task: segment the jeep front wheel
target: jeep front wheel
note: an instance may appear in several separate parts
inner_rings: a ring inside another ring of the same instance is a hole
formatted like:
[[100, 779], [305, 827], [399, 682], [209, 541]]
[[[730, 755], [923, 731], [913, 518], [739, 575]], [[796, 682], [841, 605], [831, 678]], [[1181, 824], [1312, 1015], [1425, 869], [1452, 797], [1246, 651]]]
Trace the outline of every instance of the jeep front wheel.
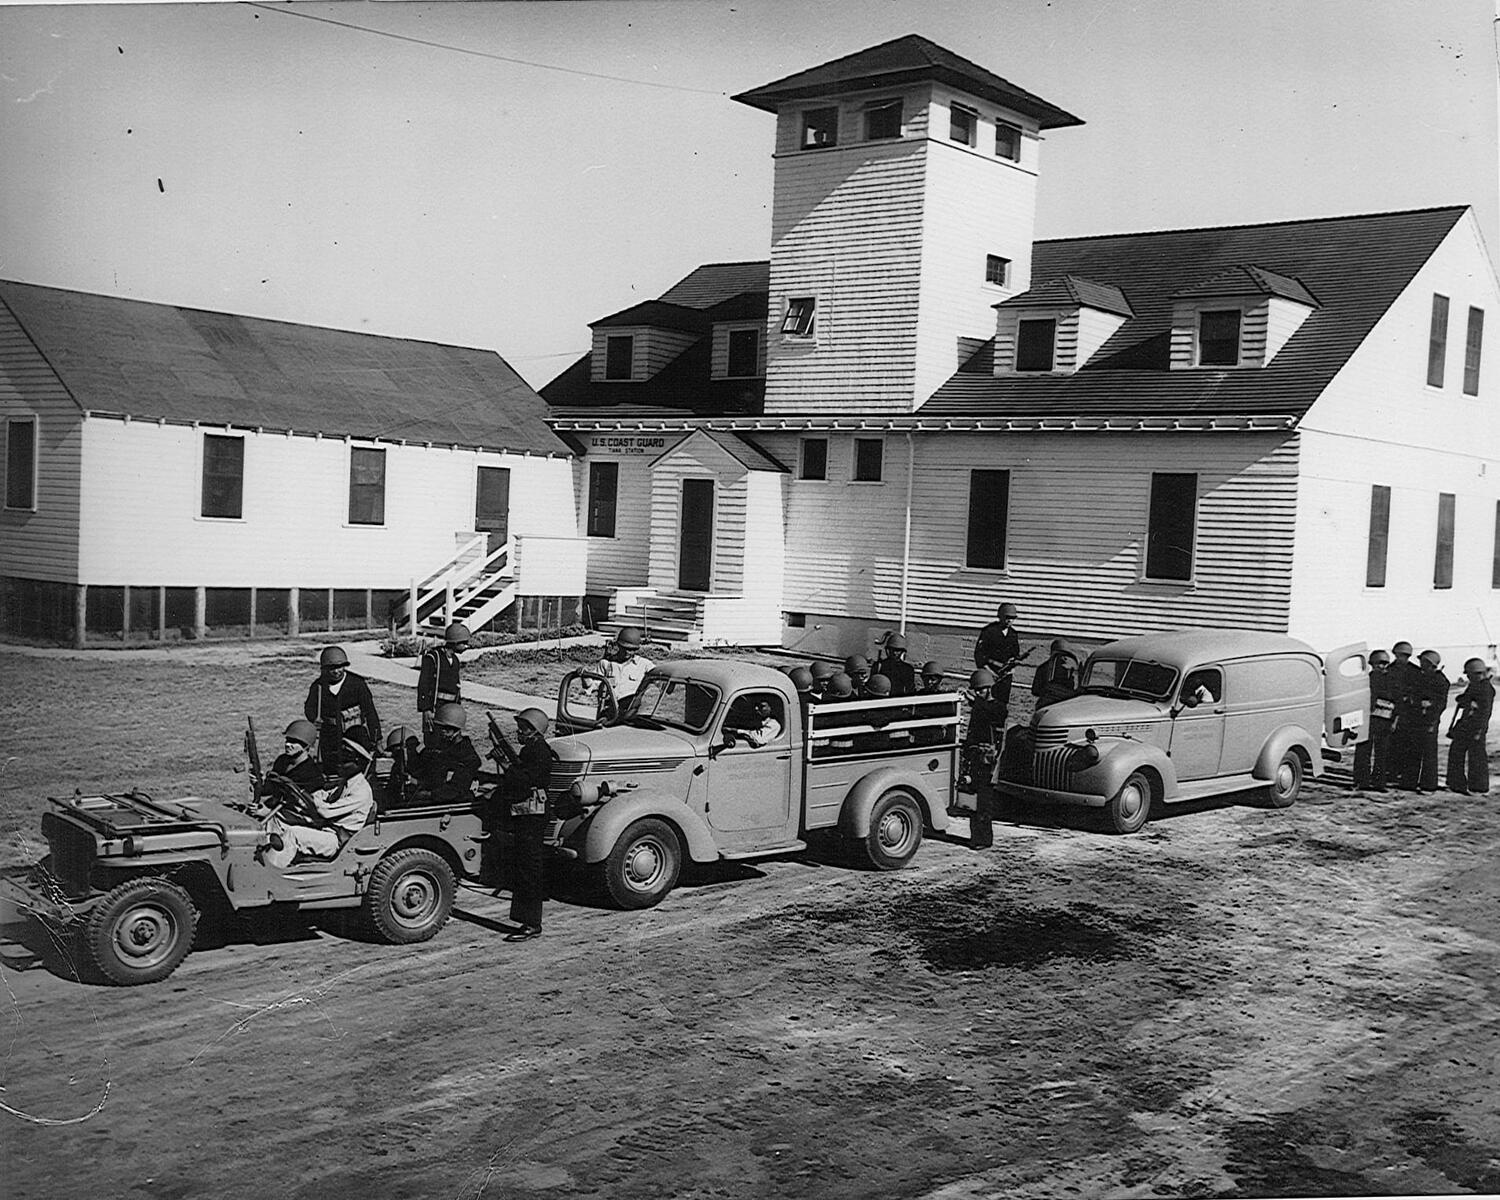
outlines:
[[88, 960], [107, 981], [124, 986], [157, 982], [169, 976], [192, 949], [197, 914], [189, 894], [181, 887], [165, 879], [144, 876], [118, 885], [92, 908], [84, 925], [82, 941]]
[[602, 867], [604, 887], [612, 901], [622, 909], [644, 909], [656, 905], [676, 886], [681, 869], [682, 849], [676, 832], [668, 823], [655, 818], [646, 818], [631, 824], [620, 837]]
[[1149, 779], [1141, 772], [1137, 771], [1130, 774], [1116, 793], [1105, 806], [1105, 815], [1112, 829], [1117, 833], [1128, 834], [1140, 830], [1148, 821], [1152, 800], [1152, 791]]
[[877, 870], [894, 870], [906, 866], [916, 854], [921, 842], [923, 827], [922, 815], [916, 803], [908, 793], [893, 790], [882, 795], [871, 812], [869, 832], [857, 844], [865, 864]]
[[1304, 768], [1301, 756], [1297, 751], [1289, 749], [1283, 756], [1276, 769], [1268, 794], [1269, 801], [1272, 807], [1281, 808], [1289, 807], [1295, 803], [1301, 791], [1304, 775]]
[[425, 848], [411, 847], [395, 852], [382, 859], [373, 870], [365, 899], [365, 912], [375, 931], [390, 944], [410, 944], [428, 940], [438, 932], [448, 920], [454, 904], [456, 884], [451, 867], [441, 855]]

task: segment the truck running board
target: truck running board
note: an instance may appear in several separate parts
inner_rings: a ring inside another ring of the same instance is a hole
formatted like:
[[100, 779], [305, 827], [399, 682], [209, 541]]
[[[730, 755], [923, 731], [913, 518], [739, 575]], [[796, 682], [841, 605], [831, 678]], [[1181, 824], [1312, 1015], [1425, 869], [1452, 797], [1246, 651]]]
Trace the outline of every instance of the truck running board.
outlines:
[[784, 844], [769, 848], [745, 852], [721, 852], [719, 858], [726, 860], [739, 860], [771, 856], [797, 852], [807, 849], [807, 842], [800, 840], [795, 840]]

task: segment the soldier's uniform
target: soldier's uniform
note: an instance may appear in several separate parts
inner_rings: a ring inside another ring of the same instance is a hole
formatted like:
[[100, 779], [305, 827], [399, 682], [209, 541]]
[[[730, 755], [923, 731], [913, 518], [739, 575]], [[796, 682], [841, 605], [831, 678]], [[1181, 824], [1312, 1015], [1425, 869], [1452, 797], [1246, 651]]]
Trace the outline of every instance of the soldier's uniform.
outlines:
[[975, 696], [971, 701], [971, 710], [962, 750], [965, 769], [973, 784], [976, 797], [975, 811], [970, 820], [970, 848], [989, 848], [993, 843], [992, 821], [995, 814], [995, 794], [992, 777], [1004, 731], [1006, 707], [993, 697]]
[[352, 672], [346, 672], [335, 686], [321, 675], [310, 687], [305, 702], [305, 716], [319, 727], [318, 756], [325, 774], [334, 775], [339, 773], [342, 763], [344, 736], [355, 727], [364, 727], [372, 744], [378, 745], [381, 734], [380, 723], [371, 692], [364, 678]]
[[1468, 687], [1457, 697], [1455, 718], [1448, 734], [1451, 740], [1447, 768], [1447, 788], [1458, 794], [1488, 794], [1489, 785], [1486, 738], [1495, 700], [1495, 688], [1489, 679], [1470, 673]]
[[471, 795], [473, 785], [482, 766], [482, 760], [468, 737], [460, 734], [450, 739], [442, 740], [435, 738], [414, 754], [408, 748], [407, 769], [420, 791], [429, 795], [438, 803], [452, 803]]
[[1054, 650], [1034, 674], [1031, 690], [1036, 699], [1036, 707], [1041, 708], [1077, 694], [1080, 664], [1076, 655], [1065, 647]]
[[1439, 785], [1438, 762], [1438, 736], [1442, 716], [1446, 707], [1450, 688], [1447, 676], [1435, 663], [1431, 666], [1423, 664], [1412, 687], [1410, 709], [1416, 715], [1412, 726], [1414, 759], [1410, 786], [1421, 792], [1435, 791]]
[[1415, 777], [1420, 764], [1418, 738], [1420, 719], [1420, 707], [1414, 693], [1420, 671], [1420, 667], [1407, 656], [1398, 655], [1388, 670], [1394, 715], [1388, 746], [1387, 780], [1399, 787], [1406, 788], [1415, 786]]
[[430, 732], [433, 714], [440, 703], [461, 703], [461, 677], [462, 665], [459, 653], [446, 643], [428, 648], [422, 655], [417, 690], [417, 708], [421, 718], [424, 737]]
[[876, 660], [872, 668], [873, 674], [883, 675], [890, 680], [892, 687], [892, 694], [898, 696], [914, 695], [917, 690], [916, 673], [914, 667], [902, 657], [897, 657], [889, 654]]
[[510, 919], [521, 927], [506, 940], [521, 940], [541, 934], [545, 894], [545, 836], [551, 819], [547, 790], [553, 757], [545, 738], [548, 722], [546, 716], [537, 709], [528, 709], [517, 715], [518, 732], [529, 726], [532, 732], [523, 732], [516, 762], [506, 770], [501, 791], [508, 802], [508, 818], [511, 826], [514, 875]]
[[303, 755], [294, 760], [291, 755], [283, 753], [274, 760], [270, 773], [283, 776], [302, 789], [310, 792], [322, 788], [323, 784], [322, 774], [316, 761], [310, 757]]
[[1008, 710], [1011, 687], [1010, 669], [1020, 656], [1019, 636], [1014, 627], [1003, 620], [997, 620], [983, 627], [977, 639], [974, 655], [975, 667], [988, 668], [995, 674], [994, 698], [1002, 710]]
[[1358, 789], [1386, 790], [1392, 727], [1396, 709], [1396, 699], [1391, 671], [1387, 665], [1377, 663], [1373, 665], [1369, 677], [1371, 697], [1371, 720], [1368, 738], [1356, 746], [1353, 764], [1354, 787]]

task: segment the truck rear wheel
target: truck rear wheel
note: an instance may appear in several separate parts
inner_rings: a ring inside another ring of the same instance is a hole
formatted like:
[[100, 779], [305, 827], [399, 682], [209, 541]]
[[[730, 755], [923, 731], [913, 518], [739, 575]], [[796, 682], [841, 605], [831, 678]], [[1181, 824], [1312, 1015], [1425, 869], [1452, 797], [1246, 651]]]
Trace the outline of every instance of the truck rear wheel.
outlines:
[[869, 833], [858, 843], [865, 863], [876, 870], [894, 870], [906, 866], [916, 854], [921, 842], [923, 827], [922, 814], [913, 798], [906, 792], [893, 790], [881, 795], [871, 812]]
[[603, 884], [611, 900], [622, 909], [644, 909], [656, 905], [675, 887], [680, 874], [682, 858], [681, 844], [674, 829], [664, 821], [654, 818], [646, 818], [633, 823], [623, 832], [603, 865]]
[[1276, 769], [1268, 794], [1269, 803], [1272, 807], [1281, 808], [1289, 807], [1294, 804], [1300, 794], [1305, 772], [1301, 755], [1295, 750], [1289, 748], [1283, 756]]
[[1149, 779], [1141, 772], [1137, 771], [1130, 774], [1115, 795], [1110, 799], [1105, 807], [1105, 814], [1111, 828], [1117, 833], [1126, 834], [1136, 832], [1144, 826], [1149, 818], [1152, 801], [1152, 790]]
[[410, 944], [428, 940], [442, 928], [451, 914], [455, 897], [456, 885], [452, 869], [444, 858], [434, 851], [419, 847], [408, 847], [386, 856], [374, 867], [364, 902], [369, 921], [379, 935], [391, 944]]
[[89, 963], [109, 982], [124, 986], [157, 982], [169, 976], [192, 949], [197, 914], [188, 892], [162, 877], [141, 877], [119, 884], [91, 909], [83, 929], [82, 943]]

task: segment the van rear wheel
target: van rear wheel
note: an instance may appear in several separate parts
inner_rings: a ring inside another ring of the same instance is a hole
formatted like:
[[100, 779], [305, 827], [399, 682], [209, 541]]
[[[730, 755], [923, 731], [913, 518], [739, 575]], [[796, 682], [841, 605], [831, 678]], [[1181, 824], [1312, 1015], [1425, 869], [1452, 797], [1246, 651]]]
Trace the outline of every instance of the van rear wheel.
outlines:
[[1271, 786], [1268, 790], [1268, 798], [1271, 806], [1277, 808], [1291, 807], [1296, 801], [1302, 788], [1305, 772], [1301, 755], [1295, 750], [1289, 749], [1283, 756], [1276, 769]]
[[1111, 828], [1117, 833], [1126, 834], [1138, 831], [1146, 824], [1149, 817], [1152, 800], [1152, 791], [1149, 779], [1141, 772], [1137, 771], [1130, 774], [1116, 793], [1105, 806], [1105, 814]]

